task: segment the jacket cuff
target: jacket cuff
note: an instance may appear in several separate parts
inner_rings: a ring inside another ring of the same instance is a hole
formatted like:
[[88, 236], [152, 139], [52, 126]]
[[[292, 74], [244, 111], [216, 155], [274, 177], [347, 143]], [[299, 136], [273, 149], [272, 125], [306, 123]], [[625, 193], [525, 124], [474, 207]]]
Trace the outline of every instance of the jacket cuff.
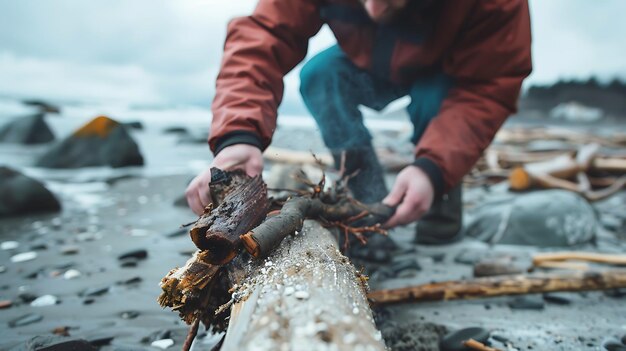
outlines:
[[443, 173], [438, 165], [433, 161], [428, 158], [424, 157], [417, 157], [413, 163], [413, 165], [421, 169], [428, 177], [433, 187], [434, 191], [434, 198], [436, 199], [440, 198], [443, 194], [444, 188]]
[[216, 143], [216, 146], [214, 152], [215, 156], [225, 148], [237, 144], [246, 144], [250, 145], [255, 146], [261, 150], [263, 150], [263, 145], [261, 139], [254, 133], [247, 131], [235, 131], [226, 134], [219, 139]]

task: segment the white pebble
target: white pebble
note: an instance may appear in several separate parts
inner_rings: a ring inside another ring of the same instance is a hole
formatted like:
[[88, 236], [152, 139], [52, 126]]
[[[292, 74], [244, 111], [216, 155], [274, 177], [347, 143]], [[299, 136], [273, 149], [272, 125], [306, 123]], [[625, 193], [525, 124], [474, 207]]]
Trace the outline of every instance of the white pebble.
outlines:
[[74, 279], [81, 276], [81, 272], [75, 269], [70, 269], [66, 271], [63, 276], [66, 280]]
[[353, 314], [356, 315], [360, 312], [359, 311], [358, 307], [354, 307], [352, 311]]
[[174, 345], [174, 341], [171, 339], [162, 339], [160, 340], [152, 341], [151, 346], [156, 347], [162, 349], [166, 349]]
[[294, 294], [294, 296], [298, 299], [308, 299], [310, 295], [309, 294], [307, 291], [296, 291]]
[[271, 267], [273, 264], [273, 262], [271, 261], [269, 261], [265, 263], [266, 268], [267, 267]]
[[289, 296], [293, 294], [295, 291], [294, 287], [290, 286], [289, 286], [285, 288], [284, 293], [285, 296]]
[[57, 304], [58, 300], [56, 296], [50, 295], [44, 295], [37, 298], [30, 303], [30, 306], [35, 307], [40, 307], [49, 306]]
[[9, 250], [17, 248], [19, 245], [20, 244], [16, 241], [5, 241], [0, 244], [0, 248], [3, 250]]
[[357, 339], [356, 335], [353, 333], [348, 333], [343, 336], [343, 342], [346, 344], [353, 344]]
[[29, 251], [31, 252], [26, 252], [15, 255], [11, 257], [11, 261], [15, 263], [28, 261], [33, 260], [37, 257], [37, 253], [33, 251]]

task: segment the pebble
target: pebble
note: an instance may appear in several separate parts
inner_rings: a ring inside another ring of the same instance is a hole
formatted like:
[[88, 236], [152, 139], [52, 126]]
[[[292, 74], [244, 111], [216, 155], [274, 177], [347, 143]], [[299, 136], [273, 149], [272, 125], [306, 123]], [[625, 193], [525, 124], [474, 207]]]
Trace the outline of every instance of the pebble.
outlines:
[[8, 308], [12, 306], [12, 301], [10, 300], [0, 300], [0, 309], [4, 309]]
[[162, 349], [166, 349], [174, 345], [174, 341], [171, 339], [162, 339], [160, 340], [152, 341], [151, 346], [156, 347]]
[[293, 294], [295, 292], [295, 288], [291, 286], [289, 286], [285, 288], [284, 293], [285, 296], [289, 296]]
[[165, 237], [172, 238], [182, 236], [187, 234], [188, 233], [188, 229], [186, 228], [180, 228], [178, 229], [177, 229], [168, 233], [164, 234]]
[[146, 259], [148, 255], [148, 252], [144, 249], [139, 249], [137, 250], [132, 250], [118, 256], [118, 260], [123, 260], [129, 258], [142, 259]]
[[441, 351], [464, 351], [468, 349], [462, 343], [470, 338], [475, 340], [484, 344], [487, 344], [489, 338], [490, 332], [486, 329], [478, 327], [471, 327], [452, 332], [445, 335], [440, 341], [439, 346]]
[[15, 255], [11, 257], [11, 262], [16, 263], [20, 262], [24, 262], [33, 260], [37, 258], [37, 253], [33, 251], [28, 251], [30, 252], [26, 252]]
[[6, 272], [6, 267], [4, 266], [0, 266], [0, 273], [2, 273]]
[[135, 258], [132, 257], [128, 257], [130, 258], [127, 258], [120, 260], [120, 266], [124, 268], [130, 268], [137, 267], [139, 260]]
[[80, 249], [78, 246], [74, 245], [66, 245], [68, 246], [63, 246], [60, 250], [61, 254], [66, 255], [74, 255], [79, 253]]
[[621, 342], [626, 345], [626, 333], [623, 337], [622, 335]]
[[532, 296], [523, 296], [517, 297], [512, 300], [508, 302], [508, 306], [512, 309], [533, 310], [541, 310], [545, 308], [545, 304], [542, 298], [538, 296], [534, 295]]
[[5, 250], [9, 250], [16, 249], [18, 246], [19, 248], [19, 242], [15, 241], [5, 241], [0, 244], [0, 249]]
[[27, 303], [29, 303], [33, 301], [38, 297], [32, 293], [24, 292], [18, 295], [18, 296], [22, 302]]
[[54, 305], [58, 303], [59, 303], [59, 301], [57, 297], [53, 295], [44, 295], [37, 298], [30, 303], [30, 306], [35, 307], [41, 307]]
[[85, 290], [82, 294], [82, 296], [90, 297], [93, 296], [99, 296], [104, 294], [108, 292], [109, 291], [109, 287], [107, 286], [108, 287], [103, 287], [89, 288]]
[[92, 351], [97, 351], [96, 347], [90, 344], [87, 340], [67, 337], [56, 335], [40, 335], [42, 336], [37, 336], [31, 339], [26, 342], [26, 350], [57, 351], [71, 350]]
[[567, 305], [571, 304], [571, 300], [568, 296], [564, 294], [554, 293], [546, 293], [544, 294], [543, 295], [543, 299], [547, 302], [562, 305]]
[[140, 283], [143, 279], [142, 278], [137, 276], [132, 278], [120, 281], [116, 284], [121, 285], [131, 285]]
[[123, 319], [133, 319], [139, 316], [140, 314], [139, 312], [135, 311], [125, 311], [121, 313], [120, 316]]
[[626, 288], [615, 288], [617, 289], [613, 289], [607, 290], [603, 292], [605, 296], [613, 298], [621, 298], [626, 297]]
[[43, 316], [39, 314], [31, 313], [32, 314], [27, 314], [12, 320], [8, 322], [9, 326], [13, 328], [35, 323], [41, 321], [43, 318]]
[[68, 269], [63, 275], [64, 279], [69, 280], [77, 278], [81, 276], [82, 275], [81, 272], [75, 269]]
[[611, 351], [626, 351], [626, 345], [619, 340], [611, 337], [606, 339], [602, 342], [602, 350]]
[[89, 343], [93, 346], [98, 347], [100, 347], [111, 344], [115, 337], [115, 335], [109, 334], [96, 334], [86, 338]]
[[171, 333], [172, 334], [170, 330], [165, 329], [163, 330], [159, 330], [152, 333], [147, 336], [143, 337], [141, 341], [143, 343], [152, 343], [153, 341], [172, 338], [171, 337]]
[[294, 293], [294, 297], [301, 300], [308, 299], [310, 295], [309, 294], [307, 291], [297, 291]]

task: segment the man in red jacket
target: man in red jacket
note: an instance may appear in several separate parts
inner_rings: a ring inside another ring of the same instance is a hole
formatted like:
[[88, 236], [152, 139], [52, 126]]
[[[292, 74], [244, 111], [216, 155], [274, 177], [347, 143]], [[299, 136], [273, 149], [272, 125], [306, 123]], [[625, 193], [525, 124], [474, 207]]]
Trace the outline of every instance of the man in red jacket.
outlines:
[[[530, 25], [527, 0], [260, 0], [252, 16], [235, 19], [229, 24], [221, 69], [216, 84], [216, 94], [212, 106], [213, 118], [209, 144], [215, 156], [212, 166], [228, 169], [242, 169], [251, 175], [260, 173], [263, 167], [262, 152], [270, 143], [276, 126], [277, 110], [283, 95], [283, 76], [305, 58], [309, 39], [326, 23], [333, 32], [339, 44], [313, 57], [303, 68], [301, 74], [301, 92], [305, 103], [318, 124], [324, 141], [335, 156], [346, 151], [350, 168], [362, 170], [349, 184], [356, 197], [364, 202], [381, 201], [397, 207], [395, 215], [386, 223], [387, 227], [405, 225], [423, 217], [418, 223], [418, 239], [423, 236], [422, 242], [446, 242], [458, 236], [461, 217], [460, 180], [473, 166], [506, 118], [515, 111], [522, 81], [531, 72]], [[371, 145], [371, 136], [363, 123], [358, 104], [380, 109], [405, 94], [412, 98], [407, 110], [414, 125], [415, 161], [399, 173], [391, 192], [387, 195], [381, 170]], [[207, 189], [210, 174], [208, 170], [195, 177], [186, 192], [190, 207], [198, 214], [210, 200]]]

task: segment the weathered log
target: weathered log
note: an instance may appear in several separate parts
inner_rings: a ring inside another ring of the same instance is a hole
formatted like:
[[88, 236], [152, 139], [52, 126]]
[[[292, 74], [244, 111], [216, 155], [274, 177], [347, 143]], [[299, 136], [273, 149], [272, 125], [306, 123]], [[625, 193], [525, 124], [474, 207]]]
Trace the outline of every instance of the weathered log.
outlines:
[[358, 224], [366, 229], [376, 230], [377, 227], [368, 228], [368, 226], [374, 226], [385, 221], [393, 215], [394, 209], [380, 203], [369, 205], [365, 205], [345, 198], [337, 203], [331, 204], [323, 202], [320, 198], [302, 197], [296, 197], [288, 200], [277, 215], [271, 217], [257, 227], [242, 236], [243, 246], [255, 258], [264, 257], [277, 247], [285, 237], [300, 230], [305, 219], [322, 219], [328, 222], [347, 221], [348, 223], [359, 216]]
[[626, 288], [626, 270], [617, 270], [561, 273], [534, 275], [523, 275], [501, 276], [461, 281], [451, 281], [394, 289], [379, 290], [368, 293], [368, 297], [373, 305], [378, 305], [413, 302], [440, 301], [463, 299], [485, 298], [497, 296], [552, 292], [579, 291], [605, 290], [619, 288]]
[[[267, 188], [260, 176], [254, 177], [239, 176], [235, 184], [231, 184], [225, 192], [223, 199], [214, 210], [210, 205], [190, 230], [190, 235], [195, 245], [201, 250], [208, 250], [206, 260], [213, 264], [224, 264], [233, 259], [241, 247], [241, 236], [262, 222], [266, 215], [269, 207], [269, 202], [267, 196]], [[226, 173], [215, 173], [222, 177], [228, 177]]]
[[241, 297], [233, 306], [228, 330], [222, 347], [222, 351], [243, 350], [280, 350], [287, 349], [310, 350], [353, 350], [358, 349], [385, 350], [380, 332], [376, 330], [370, 308], [365, 297], [365, 282], [346, 257], [341, 254], [331, 233], [315, 221], [306, 220], [300, 234], [288, 238], [265, 260], [255, 260], [249, 270], [249, 275], [233, 295]]
[[610, 254], [591, 252], [569, 251], [565, 251], [561, 252], [548, 252], [536, 254], [533, 257], [533, 264], [538, 265], [545, 262], [556, 262], [572, 260], [617, 265], [626, 265], [626, 255], [620, 254]]

